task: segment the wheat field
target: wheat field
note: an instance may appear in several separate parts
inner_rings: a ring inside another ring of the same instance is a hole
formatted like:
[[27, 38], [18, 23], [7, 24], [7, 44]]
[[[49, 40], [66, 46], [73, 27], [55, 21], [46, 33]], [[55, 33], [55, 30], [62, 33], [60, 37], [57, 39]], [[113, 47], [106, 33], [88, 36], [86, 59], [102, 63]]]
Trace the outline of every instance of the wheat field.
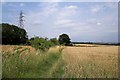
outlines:
[[[8, 60], [9, 62], [9, 58], [3, 59], [3, 64], [2, 62], [3, 68], [3, 75], [5, 75], [5, 77], [9, 77], [9, 73], [13, 73], [17, 74], [22, 77], [28, 78], [31, 77], [33, 78], [38, 77], [36, 78], [42, 77], [49, 77], [70, 78], [118, 78], [118, 46], [98, 45], [80, 44], [76, 46], [58, 46], [50, 48], [48, 51], [50, 54], [50, 56], [47, 54], [41, 54], [33, 48], [30, 46], [18, 46], [6, 45], [2, 45], [2, 53], [7, 56], [6, 54], [12, 53], [10, 54], [14, 53], [17, 55], [17, 52], [19, 52], [19, 50], [22, 51], [18, 55], [23, 54], [23, 61], [27, 59], [25, 58], [28, 56], [31, 58], [27, 60], [31, 60], [33, 61], [28, 62], [23, 65], [21, 64], [17, 65], [20, 66], [24, 66], [26, 68], [22, 68], [20, 67], [20, 70], [23, 70], [22, 75], [20, 74], [21, 75], [18, 74], [17, 69], [13, 70], [15, 69], [9, 68], [12, 70], [8, 72], [7, 68], [4, 68], [5, 65], [10, 65], [14, 67], [16, 65], [10, 64], [15, 62], [14, 61], [12, 62], [4, 63], [5, 60]], [[29, 73], [25, 74], [26, 73], [25, 70], [31, 71]], [[45, 73], [42, 68], [45, 68], [46, 67], [46, 71]], [[55, 57], [57, 56], [62, 56], [57, 59]], [[13, 74], [11, 77], [15, 77], [17, 76]], [[49, 61], [50, 62], [52, 66], [48, 65]], [[60, 55], [54, 55], [57, 54], [60, 53]], [[29, 70], [29, 68], [32, 68], [32, 70]], [[45, 75], [48, 74], [49, 72], [49, 76]], [[41, 62], [42, 60], [43, 59], [44, 59], [43, 62]], [[30, 66], [27, 65], [28, 63], [29, 63]], [[38, 62], [39, 62], [39, 64], [35, 63]], [[32, 65], [36, 65], [37, 66], [32, 66]], [[42, 64], [41, 63], [44, 63], [44, 65]], [[18, 51], [16, 52], [15, 52], [16, 50]], [[50, 53], [55, 53], [53, 54]], [[43, 71], [43, 72], [39, 72], [42, 71]], [[10, 60], [12, 61], [12, 59]], [[47, 60], [47, 64], [46, 62]], [[13, 56], [14, 58], [14, 55]], [[40, 67], [41, 66], [41, 69]]]
[[66, 47], [63, 51], [63, 57], [64, 61], [68, 64], [67, 65], [65, 69], [65, 73], [64, 77], [79, 78], [117, 78], [118, 76], [118, 46], [110, 46], [100, 45], [96, 45], [96, 47], [91, 47], [91, 45], [87, 44], [85, 45], [84, 43], [84, 48], [82, 44], [82, 47]]

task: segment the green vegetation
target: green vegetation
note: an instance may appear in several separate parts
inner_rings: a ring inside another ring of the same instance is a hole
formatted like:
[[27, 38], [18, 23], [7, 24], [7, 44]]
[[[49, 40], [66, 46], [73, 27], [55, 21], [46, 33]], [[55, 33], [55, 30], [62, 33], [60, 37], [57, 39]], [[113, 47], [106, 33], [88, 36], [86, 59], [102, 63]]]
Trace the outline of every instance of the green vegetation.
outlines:
[[[59, 49], [58, 48], [57, 52], [45, 52], [45, 54], [35, 54], [37, 55], [33, 54], [27, 54], [27, 57], [24, 53], [23, 55], [24, 51], [25, 53], [29, 52], [29, 49], [27, 48], [21, 49], [20, 47], [15, 49], [14, 50], [14, 51], [10, 53], [4, 53], [2, 54], [3, 58], [2, 57], [3, 62], [2, 64], [3, 70], [2, 77], [5, 78], [44, 78], [49, 77], [47, 78], [58, 77], [62, 77], [62, 76], [64, 73], [63, 67], [65, 64], [63, 63], [61, 54]], [[61, 67], [62, 65], [62, 69]]]
[[[11, 25], [6, 23], [2, 23], [1, 25], [0, 23], [0, 27], [2, 30], [1, 34], [2, 32], [2, 44], [12, 44], [14, 45], [19, 44], [25, 44], [28, 39], [27, 32], [25, 30], [18, 27], [14, 25]], [[1, 30], [0, 29], [0, 31], [1, 31]]]
[[63, 45], [70, 45], [70, 39], [68, 35], [67, 34], [63, 34], [59, 36], [59, 43]]
[[36, 37], [32, 38], [31, 37], [30, 42], [31, 46], [35, 48], [36, 50], [40, 49], [38, 50], [45, 51], [49, 49], [49, 48], [55, 46], [59, 44], [57, 39], [55, 38], [48, 40], [47, 38], [43, 38]]

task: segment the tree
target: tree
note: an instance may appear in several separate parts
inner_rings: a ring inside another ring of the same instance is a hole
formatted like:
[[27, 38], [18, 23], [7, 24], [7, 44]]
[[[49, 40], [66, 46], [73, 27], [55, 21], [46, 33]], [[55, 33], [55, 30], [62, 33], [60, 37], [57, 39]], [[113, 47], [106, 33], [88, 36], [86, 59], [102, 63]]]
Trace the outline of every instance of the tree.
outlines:
[[3, 24], [0, 24], [1, 29], [2, 27], [2, 44], [14, 44], [12, 45], [21, 44], [25, 44], [28, 39], [27, 32], [25, 30], [18, 27], [14, 25], [11, 25], [6, 23], [1, 23]]
[[54, 45], [58, 45], [59, 43], [57, 39], [58, 38], [51, 38], [50, 40]]
[[70, 39], [68, 35], [67, 34], [63, 34], [59, 36], [59, 43], [65, 45], [69, 45], [70, 43]]

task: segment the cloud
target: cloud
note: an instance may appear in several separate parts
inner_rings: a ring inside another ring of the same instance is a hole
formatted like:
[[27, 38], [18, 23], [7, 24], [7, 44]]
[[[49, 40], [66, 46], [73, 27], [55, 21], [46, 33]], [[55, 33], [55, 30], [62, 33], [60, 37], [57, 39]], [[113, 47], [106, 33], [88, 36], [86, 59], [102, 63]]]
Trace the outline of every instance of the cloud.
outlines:
[[97, 25], [99, 26], [103, 23], [98, 22]]
[[57, 19], [58, 17], [59, 19], [64, 18], [69, 18], [74, 16], [72, 15], [75, 15], [77, 11], [76, 8], [77, 10], [77, 6], [71, 6], [73, 5], [69, 6], [66, 6], [60, 9], [58, 15]]
[[99, 11], [103, 8], [101, 6], [97, 5], [95, 7], [94, 5], [91, 9], [91, 12], [94, 13], [100, 12]]
[[20, 6], [23, 7], [25, 5], [22, 3], [20, 3]]
[[93, 8], [90, 10], [94, 13], [98, 13], [96, 12], [100, 11], [100, 8]]
[[72, 22], [72, 20], [68, 20], [70, 19], [66, 20], [68, 19], [64, 20], [66, 19], [57, 21], [56, 22], [55, 24], [58, 25], [66, 24], [67, 23], [68, 24]]
[[[77, 23], [73, 20], [75, 19], [71, 19], [76, 15], [77, 9], [79, 7], [71, 5], [69, 6], [65, 6], [61, 8], [57, 7], [59, 6], [59, 4], [54, 2], [55, 3], [52, 2], [50, 3], [42, 3], [41, 5], [41, 3], [37, 6], [41, 8], [41, 12], [40, 10], [33, 12], [32, 12], [26, 15], [29, 17], [27, 21], [31, 24], [32, 22], [32, 24], [36, 24], [36, 22], [37, 20], [37, 25], [39, 23], [43, 24], [41, 23], [45, 24], [45, 21], [48, 21], [49, 17], [52, 19], [55, 19], [52, 21], [52, 20], [50, 22], [52, 23], [53, 22], [54, 27], [55, 26], [58, 25], [56, 26], [61, 25], [63, 25], [58, 27], [66, 27], [72, 25], [70, 26], [75, 26], [73, 25]], [[31, 19], [33, 19], [37, 19], [34, 21]], [[39, 16], [41, 17], [38, 17]]]
[[93, 13], [97, 13], [108, 9], [116, 9], [118, 7], [118, 3], [115, 3], [109, 2], [107, 3], [97, 3], [91, 7], [90, 11]]
[[71, 5], [69, 6], [67, 6], [67, 8], [72, 9], [77, 9], [79, 7]]
[[66, 6], [60, 9], [58, 12], [57, 16], [54, 18], [57, 20], [54, 21], [55, 25], [59, 26], [58, 25], [60, 26], [58, 27], [72, 27], [76, 25], [74, 24], [77, 24], [75, 19], [72, 19], [76, 16], [78, 7], [77, 6], [69, 5], [71, 6]]

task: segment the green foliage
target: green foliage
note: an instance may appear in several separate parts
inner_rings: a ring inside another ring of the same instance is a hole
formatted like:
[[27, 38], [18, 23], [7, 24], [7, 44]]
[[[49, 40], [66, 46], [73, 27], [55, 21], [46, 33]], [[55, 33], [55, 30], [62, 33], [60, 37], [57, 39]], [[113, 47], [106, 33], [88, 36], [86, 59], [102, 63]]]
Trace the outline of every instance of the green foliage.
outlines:
[[50, 40], [54, 45], [58, 45], [59, 43], [57, 39], [58, 38], [51, 38]]
[[0, 28], [2, 28], [2, 44], [22, 44], [26, 43], [27, 39], [28, 41], [27, 32], [25, 30], [18, 27], [14, 25], [10, 25], [6, 23], [2, 23], [1, 25], [0, 23]]
[[31, 38], [30, 41], [31, 45], [36, 49], [38, 49], [44, 51], [48, 50], [49, 48], [58, 44], [57, 41], [58, 43], [57, 39], [54, 39], [48, 40], [48, 38], [44, 38], [34, 37], [35, 38]]
[[59, 43], [63, 45], [69, 45], [70, 43], [70, 39], [68, 35], [67, 34], [63, 34], [59, 36]]

